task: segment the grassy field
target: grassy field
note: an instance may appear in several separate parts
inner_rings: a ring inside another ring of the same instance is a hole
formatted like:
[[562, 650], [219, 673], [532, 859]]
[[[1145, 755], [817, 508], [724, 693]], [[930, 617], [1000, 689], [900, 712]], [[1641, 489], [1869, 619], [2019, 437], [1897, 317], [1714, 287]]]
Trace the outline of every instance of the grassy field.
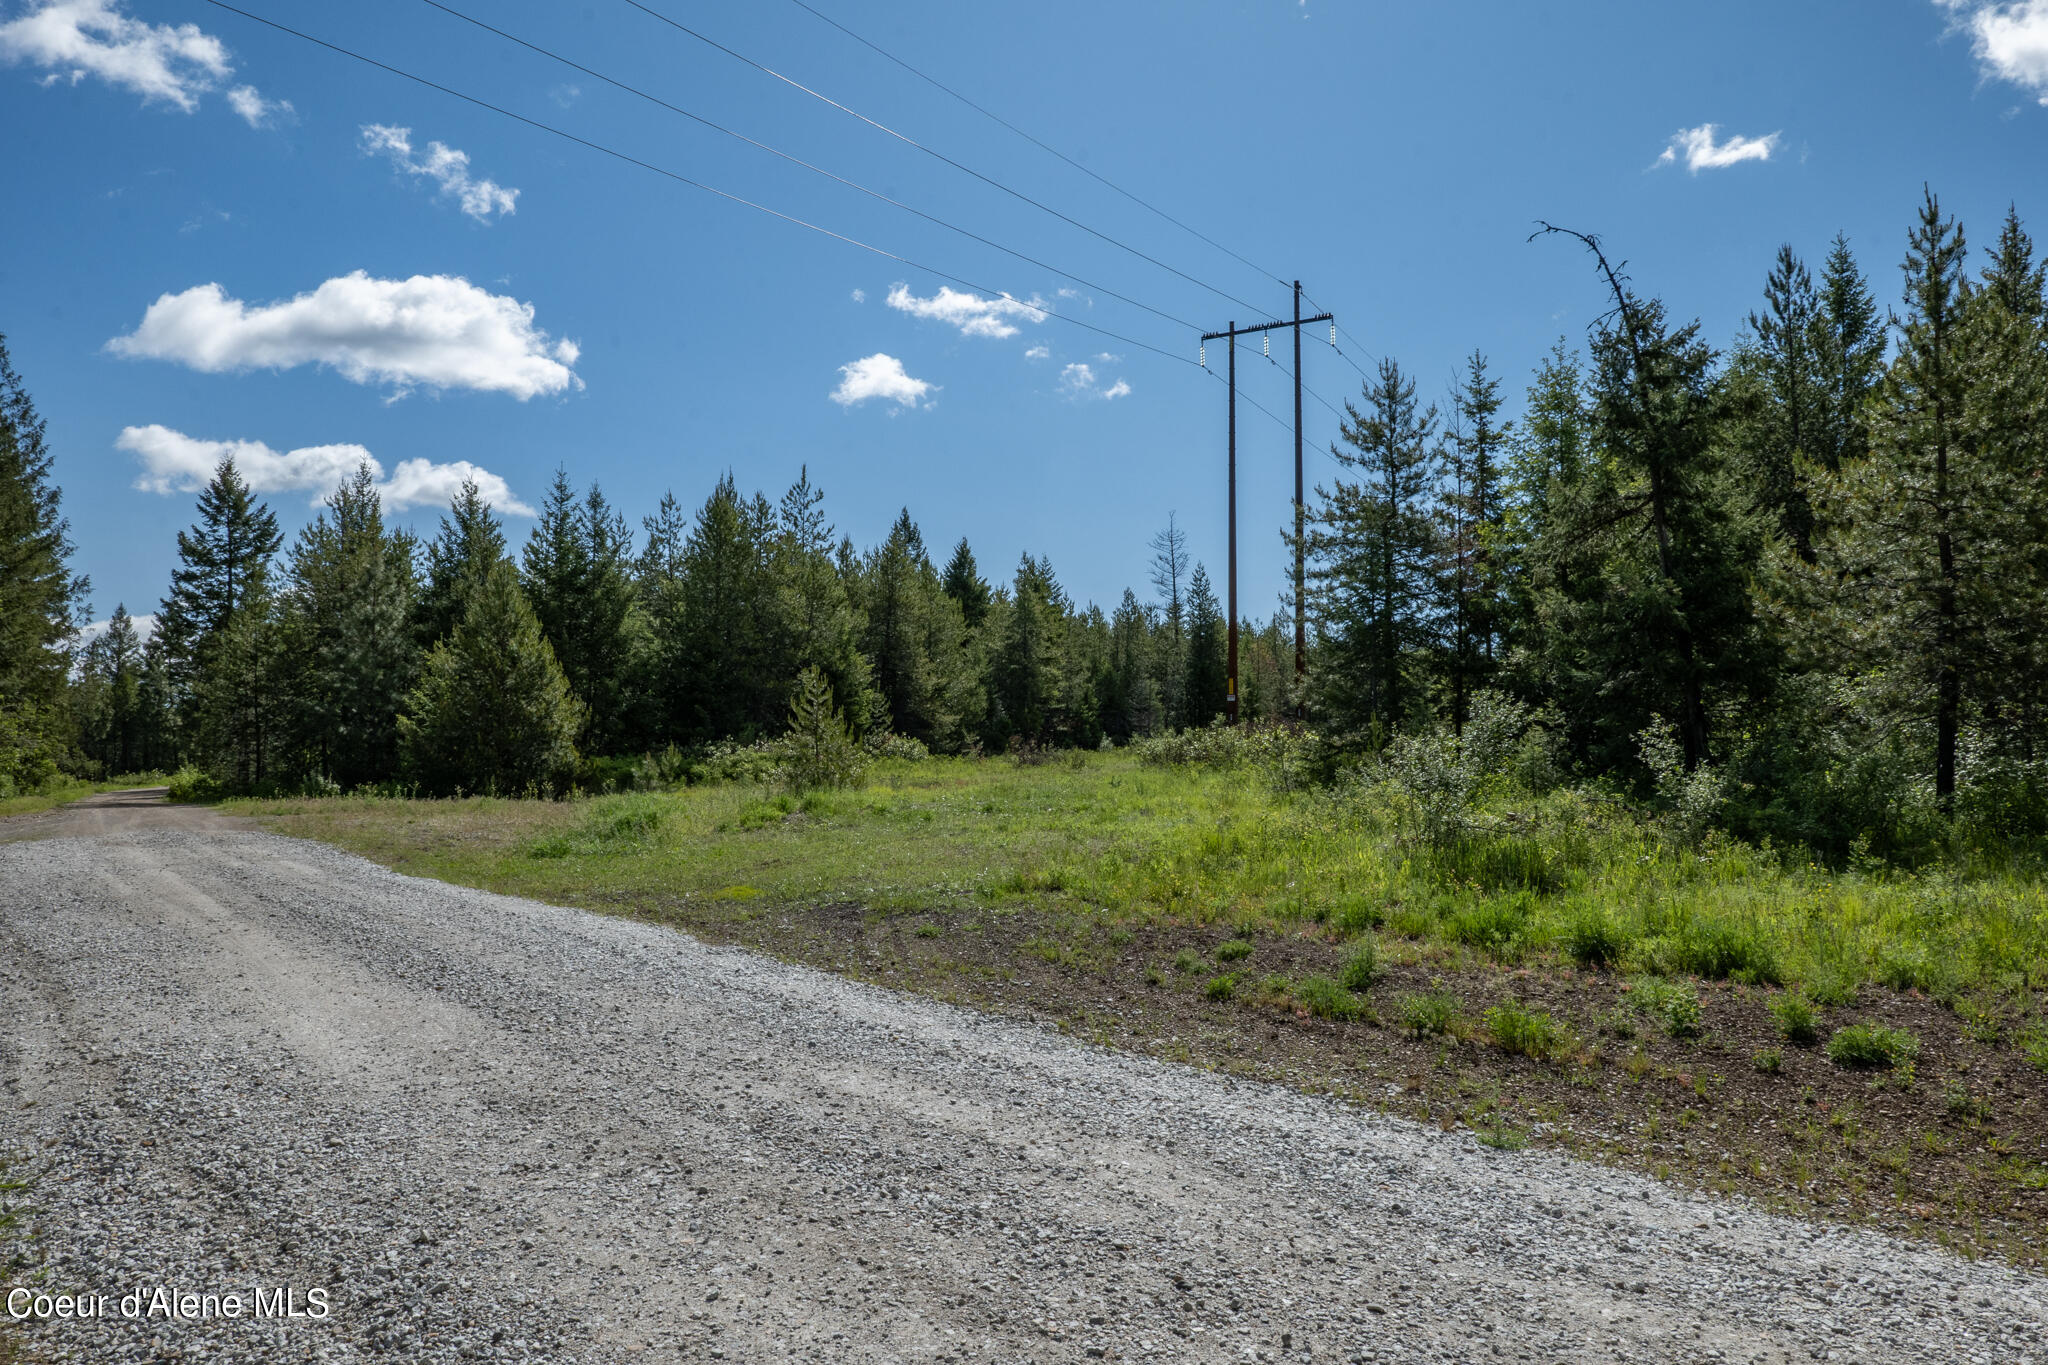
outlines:
[[1843, 873], [1714, 839], [1695, 846], [1621, 804], [1583, 793], [1495, 794], [1435, 841], [1422, 838], [1414, 803], [1387, 785], [1281, 792], [1259, 766], [1150, 766], [1123, 752], [1031, 764], [960, 759], [881, 763], [864, 790], [796, 797], [741, 783], [552, 803], [355, 797], [230, 803], [282, 831], [335, 842], [402, 871], [660, 922], [971, 1006], [1049, 1017], [1096, 1041], [1343, 1093], [1511, 1147], [1537, 1142], [1710, 1186], [2038, 1262], [2048, 1225], [2047, 1035], [2036, 996], [2048, 971], [2048, 895], [2038, 871], [2013, 861], [1906, 875], [1875, 868]]

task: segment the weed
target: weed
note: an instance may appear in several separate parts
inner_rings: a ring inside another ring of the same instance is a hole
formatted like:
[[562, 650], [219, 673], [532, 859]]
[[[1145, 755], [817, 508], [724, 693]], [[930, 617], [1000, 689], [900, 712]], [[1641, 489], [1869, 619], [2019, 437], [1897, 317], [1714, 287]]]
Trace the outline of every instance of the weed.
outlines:
[[1758, 1049], [1752, 1056], [1752, 1065], [1757, 1072], [1767, 1075], [1777, 1075], [1782, 1071], [1784, 1058], [1782, 1049], [1777, 1047]]
[[1530, 921], [1534, 898], [1526, 891], [1511, 897], [1489, 899], [1453, 913], [1444, 923], [1445, 936], [1455, 942], [1479, 948], [1505, 960], [1518, 958], [1520, 944]]
[[1239, 981], [1238, 973], [1225, 973], [1213, 977], [1205, 984], [1204, 993], [1210, 1000], [1227, 1001], [1234, 997]]
[[1485, 1023], [1497, 1047], [1508, 1053], [1543, 1060], [1554, 1056], [1566, 1049], [1565, 1032], [1553, 1017], [1543, 1010], [1532, 1010], [1516, 1001], [1510, 1000], [1485, 1011]]
[[1670, 1037], [1681, 1039], [1697, 1038], [1702, 1031], [1703, 1012], [1697, 991], [1688, 984], [1651, 976], [1637, 979], [1627, 1000], [1631, 1007], [1641, 1013], [1660, 1019]]
[[1131, 929], [1120, 927], [1111, 931], [1107, 936], [1107, 940], [1111, 945], [1121, 947], [1129, 944], [1135, 939]]
[[1567, 956], [1581, 967], [1613, 966], [1620, 961], [1629, 944], [1629, 937], [1625, 929], [1613, 916], [1598, 908], [1589, 907], [1583, 910], [1568, 923], [1561, 941]]
[[1156, 963], [1148, 963], [1145, 970], [1144, 978], [1147, 985], [1156, 987], [1164, 984], [1166, 978], [1164, 974]]
[[1346, 957], [1340, 972], [1340, 983], [1350, 991], [1362, 992], [1368, 989], [1380, 975], [1377, 939], [1370, 935], [1365, 935], [1357, 940]]
[[1529, 1140], [1528, 1131], [1507, 1125], [1502, 1117], [1497, 1114], [1491, 1124], [1475, 1134], [1477, 1141], [1490, 1148], [1505, 1151], [1517, 1151], [1527, 1147]]
[[1293, 981], [1284, 974], [1272, 973], [1259, 980], [1257, 989], [1260, 996], [1277, 1003], [1291, 1003], [1293, 998]]
[[1770, 1000], [1767, 1006], [1781, 1036], [1788, 1041], [1801, 1045], [1813, 1043], [1818, 1037], [1817, 1015], [1812, 1003], [1802, 995], [1795, 992], [1789, 992], [1777, 996]]
[[1451, 1033], [1458, 1015], [1458, 1001], [1448, 991], [1434, 990], [1427, 993], [1402, 995], [1396, 1002], [1401, 1027], [1417, 1039]]
[[2048, 1071], [2048, 1024], [2037, 1021], [2021, 1032], [2018, 1038], [2022, 1054], [2030, 1065], [2039, 1071]]
[[943, 932], [942, 927], [929, 921], [918, 925], [913, 931], [914, 936], [921, 938], [938, 938]]
[[1294, 991], [1294, 999], [1314, 1017], [1336, 1020], [1351, 1020], [1360, 1014], [1359, 1003], [1353, 994], [1337, 981], [1323, 975], [1313, 975], [1303, 980]]
[[1190, 948], [1183, 948], [1177, 953], [1172, 962], [1175, 971], [1182, 974], [1193, 974], [1202, 970], [1206, 964], [1200, 954]]
[[1253, 952], [1252, 944], [1243, 938], [1233, 938], [1224, 941], [1215, 948], [1214, 955], [1218, 962], [1228, 963], [1243, 960]]
[[1870, 1023], [1859, 1023], [1837, 1030], [1827, 1042], [1827, 1055], [1836, 1065], [1847, 1068], [1892, 1068], [1910, 1062], [1917, 1056], [1919, 1041], [1911, 1032]]
[[1946, 1112], [1952, 1119], [1973, 1125], [1989, 1122], [1992, 1117], [1992, 1111], [1988, 1102], [1980, 1096], [1973, 1094], [1960, 1084], [1952, 1084], [1947, 1088], [1944, 1098]]

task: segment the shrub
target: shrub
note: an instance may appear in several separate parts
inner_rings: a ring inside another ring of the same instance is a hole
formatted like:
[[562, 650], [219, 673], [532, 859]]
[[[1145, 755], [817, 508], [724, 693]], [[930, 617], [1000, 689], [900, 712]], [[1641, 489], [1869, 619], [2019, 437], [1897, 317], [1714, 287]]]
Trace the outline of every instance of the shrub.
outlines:
[[1418, 1040], [1429, 1036], [1447, 1034], [1452, 1030], [1458, 1016], [1458, 1001], [1447, 991], [1435, 990], [1424, 994], [1408, 994], [1400, 997], [1396, 1003], [1401, 1026]]
[[1369, 988], [1379, 976], [1380, 970], [1376, 938], [1368, 935], [1357, 940], [1346, 958], [1340, 971], [1339, 980], [1350, 991], [1361, 992]]
[[1533, 897], [1525, 893], [1508, 898], [1492, 898], [1454, 912], [1445, 925], [1445, 933], [1452, 941], [1478, 947], [1498, 956], [1512, 956], [1527, 928], [1533, 908]]
[[1917, 1037], [1907, 1031], [1869, 1023], [1859, 1023], [1837, 1030], [1827, 1043], [1827, 1055], [1836, 1065], [1847, 1068], [1889, 1068], [1911, 1062], [1917, 1055], [1919, 1044]]
[[872, 759], [920, 762], [929, 759], [930, 751], [924, 743], [914, 737], [900, 735], [888, 730], [869, 731], [861, 740], [861, 749]]
[[2048, 1027], [2037, 1021], [2021, 1032], [2017, 1039], [2023, 1055], [2028, 1063], [2037, 1070], [2048, 1071]]
[[1810, 1044], [1818, 1037], [1816, 1012], [1811, 1002], [1799, 993], [1789, 992], [1772, 998], [1767, 1006], [1780, 1034], [1788, 1041], [1798, 1044]]
[[1752, 1064], [1755, 1070], [1765, 1075], [1777, 1075], [1783, 1070], [1783, 1054], [1782, 1049], [1774, 1047], [1757, 1050], [1752, 1057]]
[[1182, 948], [1175, 956], [1172, 963], [1174, 970], [1183, 974], [1192, 974], [1200, 971], [1205, 965], [1203, 958], [1192, 948]]
[[1612, 966], [1619, 962], [1629, 943], [1629, 936], [1622, 924], [1602, 909], [1592, 907], [1582, 911], [1567, 924], [1562, 940], [1562, 947], [1573, 962], [1582, 967]]
[[1215, 958], [1220, 962], [1232, 962], [1239, 961], [1249, 956], [1253, 951], [1251, 943], [1243, 939], [1233, 938], [1220, 943], [1214, 951]]
[[1775, 984], [1782, 979], [1777, 952], [1756, 922], [1716, 918], [1691, 920], [1677, 938], [1677, 956], [1679, 969], [1708, 979], [1719, 980], [1732, 978], [1755, 984]]
[[1637, 979], [1628, 998], [1630, 1007], [1643, 1014], [1660, 1019], [1670, 1037], [1681, 1039], [1697, 1038], [1702, 1030], [1703, 1012], [1696, 990], [1689, 985], [1652, 976]]
[[170, 777], [168, 785], [168, 799], [173, 802], [208, 802], [220, 799], [226, 793], [223, 784], [213, 776], [189, 764], [182, 767]]
[[1685, 770], [1676, 728], [1660, 715], [1636, 737], [1640, 757], [1653, 776], [1657, 792], [1665, 806], [1664, 828], [1673, 842], [1684, 849], [1697, 849], [1705, 840], [1722, 808], [1727, 786], [1724, 772], [1703, 762], [1689, 772]]
[[1211, 978], [1204, 987], [1204, 994], [1211, 1000], [1226, 1001], [1232, 999], [1235, 994], [1239, 979], [1238, 973], [1224, 973]]
[[1554, 1056], [1565, 1049], [1566, 1040], [1564, 1031], [1555, 1018], [1545, 1011], [1529, 1008], [1517, 1001], [1509, 1000], [1486, 1011], [1485, 1023], [1497, 1046], [1505, 1052], [1541, 1060]]
[[1294, 984], [1291, 979], [1282, 973], [1271, 973], [1259, 980], [1257, 987], [1258, 994], [1272, 1003], [1287, 1004], [1292, 1003]]
[[1328, 976], [1314, 975], [1303, 980], [1294, 992], [1295, 1000], [1313, 1016], [1335, 1020], [1348, 1020], [1357, 1017], [1360, 1012], [1359, 1003], [1350, 991]]
[[790, 708], [790, 729], [776, 744], [779, 775], [784, 786], [793, 793], [824, 788], [838, 789], [859, 786], [864, 781], [866, 762], [832, 696], [829, 682], [817, 667], [808, 667], [799, 675]]

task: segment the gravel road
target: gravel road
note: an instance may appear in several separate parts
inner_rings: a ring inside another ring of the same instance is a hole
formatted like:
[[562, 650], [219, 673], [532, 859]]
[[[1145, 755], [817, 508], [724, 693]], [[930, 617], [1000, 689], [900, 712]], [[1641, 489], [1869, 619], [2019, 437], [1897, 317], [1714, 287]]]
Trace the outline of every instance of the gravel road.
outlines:
[[[130, 800], [39, 824], [35, 838], [0, 845], [0, 1144], [40, 1150], [49, 1288], [107, 1295], [110, 1319], [38, 1325], [30, 1342], [80, 1360], [985, 1361], [2044, 1361], [2042, 1280], [1874, 1235], [1790, 1221], [1546, 1153], [1512, 1153], [1308, 1096], [1078, 1044], [1056, 1033], [893, 994], [656, 928], [400, 876], [322, 846], [153, 811]], [[120, 1320], [120, 1295], [161, 1285], [203, 1294], [325, 1291], [325, 1319]]]

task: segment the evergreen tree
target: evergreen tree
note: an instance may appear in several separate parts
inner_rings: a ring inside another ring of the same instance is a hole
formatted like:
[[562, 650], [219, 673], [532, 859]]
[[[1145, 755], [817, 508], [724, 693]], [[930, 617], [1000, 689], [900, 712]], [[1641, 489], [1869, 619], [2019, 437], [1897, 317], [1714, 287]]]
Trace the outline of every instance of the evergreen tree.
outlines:
[[1317, 708], [1341, 732], [1356, 737], [1400, 730], [1421, 717], [1421, 697], [1407, 682], [1416, 654], [1437, 642], [1441, 622], [1438, 542], [1433, 503], [1441, 461], [1436, 408], [1420, 409], [1413, 384], [1389, 358], [1363, 389], [1364, 410], [1350, 403], [1332, 454], [1346, 474], [1327, 489], [1317, 486], [1306, 537], [1320, 651], [1313, 683]]
[[1513, 433], [1498, 416], [1502, 405], [1499, 382], [1488, 373], [1486, 358], [1475, 350], [1452, 394], [1453, 421], [1447, 462], [1450, 485], [1442, 501], [1445, 525], [1442, 543], [1447, 562], [1438, 570], [1448, 596], [1448, 664], [1452, 694], [1451, 718], [1454, 729], [1462, 732], [1471, 694], [1486, 683], [1493, 670], [1505, 613], [1499, 559], [1503, 539], [1505, 455]]
[[762, 497], [743, 498], [729, 473], [722, 477], [699, 511], [681, 550], [680, 573], [658, 584], [654, 603], [658, 695], [675, 738], [697, 741], [762, 734], [782, 724], [790, 679], [774, 669], [773, 641], [765, 611], [772, 598], [769, 554], [776, 527], [773, 511]]
[[931, 567], [924, 554], [921, 536], [907, 509], [902, 510], [883, 544], [869, 556], [863, 568], [864, 648], [871, 662], [874, 684], [884, 705], [883, 717], [891, 730], [930, 742], [940, 724], [938, 667], [930, 649]]
[[1227, 622], [1204, 567], [1197, 563], [1190, 579], [1186, 602], [1187, 628], [1183, 696], [1188, 725], [1205, 725], [1226, 712], [1228, 688]]
[[1106, 733], [1119, 745], [1155, 732], [1162, 724], [1151, 664], [1153, 625], [1151, 615], [1128, 587], [1111, 620], [1106, 672], [1098, 688], [1101, 723]]
[[631, 669], [639, 624], [636, 620], [631, 537], [623, 518], [614, 514], [595, 483], [579, 502], [563, 470], [558, 472], [521, 560], [522, 587], [586, 718], [581, 744], [592, 753], [614, 753], [628, 737]]
[[301, 532], [290, 553], [287, 579], [282, 596], [284, 669], [281, 681], [290, 696], [296, 762], [307, 772], [322, 775], [346, 788], [391, 779], [398, 772], [398, 712], [414, 680], [418, 659], [413, 613], [415, 540], [409, 532], [384, 530], [380, 497], [368, 465], [362, 465], [340, 485], [321, 514]]
[[830, 686], [836, 706], [856, 732], [866, 731], [879, 707], [872, 685], [870, 664], [860, 647], [862, 620], [832, 557], [834, 531], [821, 512], [823, 493], [809, 482], [806, 467], [780, 502], [770, 568], [776, 602], [777, 644], [771, 652], [779, 662], [764, 666], [776, 674], [817, 669]]
[[964, 623], [971, 630], [979, 629], [987, 617], [991, 596], [991, 588], [980, 576], [967, 538], [963, 536], [958, 543], [944, 571], [943, 580], [944, 590], [959, 605]]
[[[1178, 527], [1176, 513], [1170, 512], [1167, 526], [1151, 538], [1150, 579], [1156, 595], [1158, 637], [1152, 650], [1155, 686], [1164, 726], [1176, 727], [1187, 723], [1185, 702], [1187, 605], [1185, 600], [1190, 560], [1185, 531]], [[1195, 723], [1206, 723], [1207, 716], [1197, 718]]]
[[283, 541], [274, 513], [258, 502], [229, 456], [223, 460], [199, 497], [199, 521], [176, 537], [180, 561], [158, 619], [170, 706], [176, 722], [179, 748], [240, 788], [268, 778], [270, 753], [278, 738], [280, 699], [275, 695], [273, 674], [276, 658], [269, 585], [272, 558]]
[[117, 604], [106, 630], [85, 649], [80, 670], [81, 691], [85, 696], [78, 710], [82, 744], [88, 758], [97, 763], [106, 774], [139, 772], [148, 738], [143, 688], [144, 648], [142, 639], [123, 604]]
[[1045, 567], [1027, 553], [1021, 559], [1003, 617], [1001, 639], [991, 658], [989, 738], [997, 746], [1014, 739], [1045, 744], [1054, 731], [1064, 681], [1060, 667], [1060, 608], [1057, 585]]
[[463, 791], [515, 795], [534, 789], [565, 791], [573, 781], [577, 759], [574, 740], [584, 722], [578, 704], [508, 562], [499, 561], [472, 588], [461, 624], [430, 651], [398, 725], [405, 772], [432, 793]]
[[1822, 437], [1827, 401], [1820, 364], [1820, 349], [1826, 338], [1820, 300], [1808, 272], [1789, 245], [1781, 246], [1765, 285], [1765, 310], [1748, 315], [1753, 340], [1738, 353], [1737, 372], [1753, 386], [1757, 397], [1743, 436], [1756, 507], [1772, 517], [1780, 532], [1802, 558], [1811, 559], [1813, 522], [1806, 470]]
[[416, 636], [423, 651], [451, 633], [462, 618], [470, 591], [494, 565], [508, 558], [507, 542], [501, 524], [473, 481], [465, 480], [442, 519], [437, 537], [426, 546], [424, 579], [414, 599]]
[[1837, 234], [1824, 265], [1820, 290], [1820, 311], [1815, 360], [1823, 402], [1809, 452], [1815, 462], [1831, 474], [1868, 450], [1868, 433], [1863, 414], [1865, 401], [1882, 371], [1886, 339], [1885, 324], [1844, 236]]
[[76, 628], [87, 581], [71, 574], [67, 562], [73, 548], [60, 507], [61, 492], [52, 478], [53, 458], [46, 445], [45, 428], [0, 336], [0, 791], [39, 784], [52, 775], [64, 742], [60, 717], [71, 658], [68, 643]]
[[2044, 265], [2035, 260], [2032, 240], [2025, 230], [2014, 207], [2010, 206], [1991, 259], [1982, 276], [1984, 291], [2018, 323], [2038, 326], [2044, 320]]

